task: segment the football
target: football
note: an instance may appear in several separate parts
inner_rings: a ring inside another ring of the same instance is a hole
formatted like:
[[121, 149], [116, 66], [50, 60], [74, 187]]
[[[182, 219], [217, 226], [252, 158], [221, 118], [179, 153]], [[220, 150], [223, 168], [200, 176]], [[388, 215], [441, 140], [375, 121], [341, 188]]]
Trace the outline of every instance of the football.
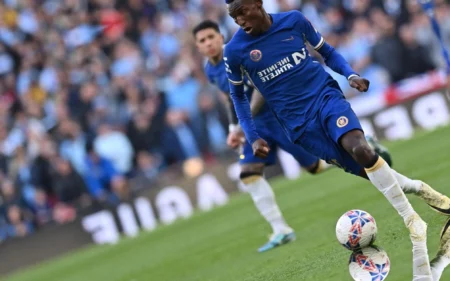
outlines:
[[367, 212], [360, 210], [350, 210], [340, 217], [337, 223], [336, 228], [336, 236], [339, 242], [346, 248], [353, 251], [369, 246], [375, 241], [377, 233], [377, 226], [374, 218]]
[[386, 280], [390, 270], [390, 261], [388, 256], [386, 252], [381, 248], [375, 246], [371, 246], [354, 252], [352, 254], [349, 261], [349, 268], [350, 274], [355, 281], [374, 281], [372, 280], [381, 281]]

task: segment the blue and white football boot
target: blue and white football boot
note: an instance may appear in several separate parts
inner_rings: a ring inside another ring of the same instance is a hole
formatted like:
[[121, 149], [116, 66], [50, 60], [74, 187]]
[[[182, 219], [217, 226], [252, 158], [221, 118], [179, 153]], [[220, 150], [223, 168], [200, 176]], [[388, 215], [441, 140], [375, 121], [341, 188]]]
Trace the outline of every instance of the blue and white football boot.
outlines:
[[279, 246], [281, 246], [293, 241], [295, 241], [296, 237], [295, 233], [292, 229], [291, 231], [286, 233], [287, 234], [282, 233], [276, 234], [271, 235], [271, 237], [269, 241], [264, 245], [258, 249], [258, 252], [265, 252], [273, 249]]

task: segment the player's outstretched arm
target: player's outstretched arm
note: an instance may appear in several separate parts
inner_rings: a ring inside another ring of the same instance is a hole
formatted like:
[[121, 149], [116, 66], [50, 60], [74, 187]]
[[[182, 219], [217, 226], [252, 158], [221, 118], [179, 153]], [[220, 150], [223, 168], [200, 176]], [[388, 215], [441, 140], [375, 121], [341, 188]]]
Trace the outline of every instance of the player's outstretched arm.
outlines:
[[324, 59], [325, 63], [334, 71], [344, 76], [348, 79], [350, 86], [356, 89], [361, 92], [367, 92], [369, 87], [370, 83], [367, 79], [359, 77], [359, 75], [353, 70], [349, 64], [332, 46], [325, 42], [324, 41], [322, 45], [317, 51], [321, 54]]
[[313, 47], [323, 57], [326, 64], [334, 71], [344, 76], [349, 80], [350, 86], [362, 92], [366, 92], [369, 86], [369, 82], [367, 79], [361, 78], [359, 76], [352, 68], [348, 62], [330, 45], [327, 43], [321, 35], [304, 16], [301, 12], [297, 12], [297, 28], [305, 35], [306, 39]]
[[318, 51], [324, 59], [325, 63], [334, 71], [344, 76], [348, 79], [359, 75], [351, 67], [347, 61], [330, 45], [324, 41], [321, 45], [316, 51]]

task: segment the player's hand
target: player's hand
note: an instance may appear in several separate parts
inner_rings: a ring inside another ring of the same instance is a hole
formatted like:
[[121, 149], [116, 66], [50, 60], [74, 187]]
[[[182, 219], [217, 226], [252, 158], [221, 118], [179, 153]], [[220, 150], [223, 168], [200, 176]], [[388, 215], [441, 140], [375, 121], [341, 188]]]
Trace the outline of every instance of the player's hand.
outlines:
[[362, 78], [358, 76], [353, 76], [355, 77], [350, 78], [349, 83], [351, 87], [356, 89], [361, 92], [367, 92], [369, 88], [370, 82], [370, 81], [364, 78]]
[[268, 155], [270, 150], [269, 146], [266, 141], [260, 138], [261, 139], [258, 139], [252, 144], [253, 154], [258, 157], [262, 158], [266, 158]]
[[240, 129], [239, 131], [231, 132], [228, 135], [227, 140], [227, 144], [230, 148], [235, 149], [237, 148], [245, 142], [245, 138], [244, 134]]

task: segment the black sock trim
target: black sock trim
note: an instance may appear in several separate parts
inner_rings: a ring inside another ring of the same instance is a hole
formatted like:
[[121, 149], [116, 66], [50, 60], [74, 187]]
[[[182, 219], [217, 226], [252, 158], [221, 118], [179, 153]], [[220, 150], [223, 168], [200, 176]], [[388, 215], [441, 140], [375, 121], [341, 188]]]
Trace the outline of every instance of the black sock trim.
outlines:
[[379, 159], [380, 156], [377, 154], [376, 155], [373, 160], [373, 161], [370, 162], [370, 165], [365, 167], [366, 169], [370, 169], [371, 168], [376, 164]]

